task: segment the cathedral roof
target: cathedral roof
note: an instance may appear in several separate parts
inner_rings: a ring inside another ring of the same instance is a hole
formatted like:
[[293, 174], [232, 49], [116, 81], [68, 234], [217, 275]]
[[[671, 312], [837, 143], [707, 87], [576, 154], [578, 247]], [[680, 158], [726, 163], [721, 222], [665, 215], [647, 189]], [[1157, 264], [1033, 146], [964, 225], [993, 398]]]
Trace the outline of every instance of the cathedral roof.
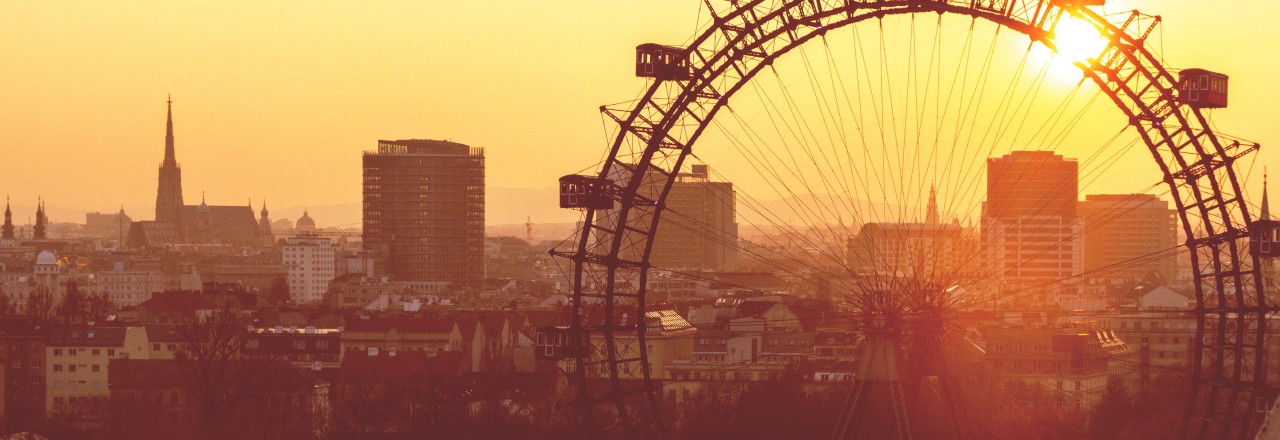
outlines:
[[252, 209], [246, 206], [211, 206], [204, 204], [198, 206], [190, 205], [185, 205], [180, 212], [180, 218], [183, 224], [189, 228], [195, 229], [197, 219], [196, 214], [202, 212], [202, 209], [207, 209], [211, 216], [212, 229], [257, 231], [258, 225]]

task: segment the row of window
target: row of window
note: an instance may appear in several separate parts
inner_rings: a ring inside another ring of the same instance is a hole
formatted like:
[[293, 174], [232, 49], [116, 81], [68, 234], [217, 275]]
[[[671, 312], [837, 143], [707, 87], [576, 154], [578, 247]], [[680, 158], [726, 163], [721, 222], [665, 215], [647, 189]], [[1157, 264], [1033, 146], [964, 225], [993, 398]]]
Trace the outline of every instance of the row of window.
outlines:
[[[66, 351], [68, 356], [74, 356], [78, 354], [82, 355], [86, 353], [87, 349], [81, 348], [78, 349], [74, 348], [68, 348]], [[53, 356], [62, 356], [64, 349], [53, 349]], [[103, 350], [99, 349], [92, 349], [90, 353], [94, 356], [100, 356]], [[115, 348], [106, 350], [108, 357], [114, 357], [116, 352]], [[93, 337], [93, 333], [89, 333], [89, 337]], [[109, 333], [108, 333], [104, 336], [109, 337]]]
[[[78, 367], [80, 371], [84, 371], [87, 365], [83, 364], [66, 364], [67, 372], [77, 372]], [[53, 372], [63, 372], [63, 364], [52, 364]], [[92, 372], [100, 372], [102, 367], [98, 364], [93, 364], [87, 366], [92, 368], [91, 369]]]
[[[86, 381], [80, 380], [82, 381], [66, 381], [66, 388], [71, 390], [82, 389], [91, 389], [96, 390], [101, 389], [101, 385], [100, 381], [93, 381], [90, 383], [86, 384]], [[63, 381], [54, 381], [53, 389], [63, 389]], [[55, 404], [59, 403], [56, 397], [55, 399]], [[85, 388], [85, 385], [89, 385], [89, 388]]]

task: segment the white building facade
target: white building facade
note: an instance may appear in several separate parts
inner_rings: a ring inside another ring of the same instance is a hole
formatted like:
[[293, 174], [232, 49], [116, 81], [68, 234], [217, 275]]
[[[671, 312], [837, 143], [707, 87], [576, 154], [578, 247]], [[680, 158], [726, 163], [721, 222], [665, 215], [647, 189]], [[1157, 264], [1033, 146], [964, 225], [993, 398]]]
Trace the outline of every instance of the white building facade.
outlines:
[[335, 247], [329, 238], [305, 234], [287, 239], [287, 243], [283, 248], [283, 263], [290, 268], [288, 281], [291, 301], [296, 304], [312, 303], [321, 301], [335, 275]]

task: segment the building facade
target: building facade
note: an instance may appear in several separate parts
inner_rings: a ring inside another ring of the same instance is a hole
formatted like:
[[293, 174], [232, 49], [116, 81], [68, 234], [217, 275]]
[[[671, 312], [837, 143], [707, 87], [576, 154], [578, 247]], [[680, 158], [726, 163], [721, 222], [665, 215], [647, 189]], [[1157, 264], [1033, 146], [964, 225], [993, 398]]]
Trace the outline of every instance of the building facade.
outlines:
[[1100, 194], [1086, 196], [1086, 200], [1078, 203], [1079, 214], [1083, 221], [1084, 235], [1084, 269], [1087, 278], [1121, 278], [1132, 281], [1141, 280], [1148, 273], [1155, 272], [1168, 282], [1176, 278], [1177, 215], [1167, 202], [1148, 194]]
[[288, 283], [291, 301], [295, 304], [315, 303], [322, 301], [330, 283], [334, 279], [335, 261], [335, 249], [330, 238], [304, 234], [287, 239], [287, 243], [283, 248], [283, 262], [289, 269]]
[[659, 227], [660, 232], [655, 239], [649, 262], [655, 267], [722, 272], [734, 272], [738, 270], [738, 225], [736, 221], [736, 193], [732, 183], [711, 181], [707, 165], [692, 165], [690, 173], [680, 173], [673, 183], [665, 201], [667, 210], [663, 214]]
[[366, 151], [363, 157], [363, 191], [364, 247], [376, 259], [380, 271], [420, 292], [436, 292], [461, 288], [482, 288], [485, 276], [484, 259], [484, 200], [485, 174], [483, 149], [447, 141], [415, 140], [380, 140], [377, 150]]
[[992, 277], [1009, 289], [1072, 281], [1083, 273], [1083, 257], [1082, 222], [1077, 213], [1078, 162], [1047, 151], [1015, 151], [1002, 157], [987, 159], [987, 199], [983, 207], [982, 235], [985, 266]]

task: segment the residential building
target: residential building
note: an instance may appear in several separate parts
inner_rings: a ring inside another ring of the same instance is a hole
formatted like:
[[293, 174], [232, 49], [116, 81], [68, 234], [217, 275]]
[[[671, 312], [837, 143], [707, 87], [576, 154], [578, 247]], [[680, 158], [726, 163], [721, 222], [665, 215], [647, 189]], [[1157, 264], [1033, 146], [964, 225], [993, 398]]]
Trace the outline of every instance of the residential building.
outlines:
[[1064, 404], [1078, 408], [1091, 408], [1101, 401], [1110, 375], [1109, 362], [1111, 355], [1108, 347], [1124, 343], [1108, 330], [1093, 330], [1073, 328], [1042, 328], [1014, 327], [1010, 328], [988, 328], [983, 330], [987, 343], [985, 357], [986, 367], [997, 376], [1022, 380], [1039, 385], [1048, 391], [1058, 393], [1058, 397]]
[[0, 432], [12, 432], [29, 431], [38, 427], [45, 417], [46, 383], [46, 345], [49, 329], [34, 319], [22, 317], [0, 317], [0, 354], [3, 358], [0, 370], [0, 387], [3, 387], [3, 400], [0, 404], [0, 413], [3, 417]]
[[334, 277], [335, 261], [335, 249], [330, 238], [304, 233], [288, 239], [283, 249], [283, 262], [289, 269], [288, 283], [290, 292], [290, 300], [295, 304], [312, 304], [322, 301]]
[[281, 359], [290, 362], [299, 368], [318, 371], [338, 368], [341, 351], [341, 322], [337, 320], [326, 320], [325, 322], [338, 325], [325, 325], [319, 322], [303, 327], [292, 326], [288, 327], [279, 326], [269, 328], [255, 327], [246, 337], [245, 352], [252, 355], [261, 355], [274, 359]]
[[364, 248], [379, 262], [375, 267], [418, 292], [437, 292], [465, 288], [480, 289], [484, 282], [484, 202], [485, 170], [483, 149], [445, 140], [380, 140], [377, 149], [363, 154]]
[[146, 328], [139, 326], [132, 327], [77, 325], [51, 328], [46, 348], [46, 409], [51, 418], [73, 419], [86, 424], [105, 423], [108, 392], [108, 362], [112, 359], [147, 359], [151, 354]]
[[377, 319], [362, 315], [359, 319], [350, 319], [346, 321], [344, 331], [341, 336], [342, 356], [351, 351], [368, 352], [371, 356], [382, 351], [390, 352], [405, 351], [463, 351], [464, 339], [457, 323], [451, 320], [400, 318], [385, 318]]
[[1083, 221], [1084, 268], [1085, 278], [1120, 278], [1132, 282], [1140, 281], [1149, 273], [1154, 272], [1168, 283], [1176, 278], [1177, 222], [1176, 211], [1169, 207], [1169, 203], [1151, 194], [1096, 194], [1086, 196], [1086, 200], [1078, 203], [1078, 212]]
[[1146, 384], [1152, 376], [1163, 375], [1187, 375], [1195, 358], [1197, 318], [1184, 312], [1153, 312], [1126, 313], [1117, 315], [1105, 315], [1097, 317], [1100, 327], [1111, 330], [1132, 346], [1137, 353], [1137, 364], [1140, 384]]
[[[219, 390], [232, 413], [218, 422], [230, 425], [221, 427], [226, 431], [250, 438], [311, 439], [322, 437], [331, 415], [328, 382], [285, 362], [238, 361], [221, 365], [221, 370], [227, 387]], [[214, 428], [201, 418], [201, 385], [191, 383], [190, 364], [165, 360], [129, 359], [113, 359], [108, 362], [110, 372], [108, 376], [113, 421], [127, 438], [191, 438], [210, 433]]]

